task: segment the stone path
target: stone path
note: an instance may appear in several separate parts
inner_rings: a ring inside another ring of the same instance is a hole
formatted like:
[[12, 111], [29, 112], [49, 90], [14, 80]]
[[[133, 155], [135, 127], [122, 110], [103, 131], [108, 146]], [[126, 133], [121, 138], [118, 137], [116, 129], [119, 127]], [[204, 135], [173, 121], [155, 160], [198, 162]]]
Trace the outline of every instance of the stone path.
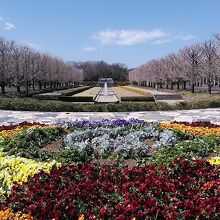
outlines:
[[107, 88], [106, 86], [106, 91], [104, 91], [104, 88], [101, 88], [100, 92], [97, 95], [94, 101], [96, 103], [115, 103], [120, 101], [118, 99], [112, 90], [111, 88]]
[[136, 89], [150, 93], [154, 96], [155, 102], [165, 102], [171, 105], [173, 105], [183, 101], [183, 100], [180, 94], [176, 93], [170, 93], [162, 91], [159, 91], [155, 89], [142, 88], [134, 87]]
[[186, 121], [190, 122], [195, 121], [210, 121], [211, 123], [220, 124], [220, 108], [213, 109], [205, 109], [187, 110], [167, 111], [163, 111], [131, 112], [116, 112], [118, 113], [110, 112], [38, 112], [18, 111], [0, 110], [0, 125], [5, 125], [19, 123], [23, 121], [35, 122], [33, 121], [50, 124], [60, 121], [83, 120], [87, 120], [96, 121], [104, 119], [111, 119], [109, 120], [118, 119], [125, 119], [127, 120], [131, 118], [139, 119], [149, 121], [155, 122], [168, 121]]

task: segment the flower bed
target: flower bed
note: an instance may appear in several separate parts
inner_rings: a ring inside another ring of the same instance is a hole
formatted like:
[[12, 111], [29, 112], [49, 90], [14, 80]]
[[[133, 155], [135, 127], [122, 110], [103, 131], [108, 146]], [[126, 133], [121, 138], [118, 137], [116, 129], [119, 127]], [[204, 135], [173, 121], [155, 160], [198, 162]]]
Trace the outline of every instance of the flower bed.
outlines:
[[0, 198], [1, 200], [1, 195], [6, 194], [4, 193], [10, 194], [10, 191], [13, 185], [13, 183], [21, 182], [25, 182], [29, 179], [27, 178], [34, 176], [34, 174], [42, 170], [49, 172], [51, 168], [55, 165], [55, 161], [53, 161], [49, 163], [45, 163], [39, 162], [32, 160], [16, 156], [9, 156], [5, 155], [2, 153], [0, 153]]
[[[141, 219], [220, 219], [220, 126], [214, 125], [207, 122], [201, 123], [150, 123], [139, 120], [132, 119], [128, 120], [104, 120], [96, 122], [84, 121], [60, 122], [53, 126], [25, 123], [17, 125], [0, 127], [0, 219], [56, 219], [116, 219], [120, 220]], [[128, 164], [132, 160], [136, 162]]]
[[65, 219], [77, 219], [82, 213], [86, 219], [131, 219], [135, 218], [140, 219], [198, 219], [217, 219], [220, 215], [220, 192], [219, 167], [210, 165], [208, 162], [199, 161], [191, 162], [184, 160], [176, 160], [167, 168], [161, 166], [157, 168], [153, 166], [144, 166], [134, 167], [130, 169], [126, 168], [122, 168], [116, 164], [108, 166], [103, 165], [87, 164], [80, 166], [71, 165], [52, 170], [50, 174], [43, 172], [36, 174], [32, 180], [22, 185], [18, 184], [13, 187], [12, 194], [4, 205], [18, 211], [27, 212], [32, 215], [35, 219], [62, 219], [65, 215]]

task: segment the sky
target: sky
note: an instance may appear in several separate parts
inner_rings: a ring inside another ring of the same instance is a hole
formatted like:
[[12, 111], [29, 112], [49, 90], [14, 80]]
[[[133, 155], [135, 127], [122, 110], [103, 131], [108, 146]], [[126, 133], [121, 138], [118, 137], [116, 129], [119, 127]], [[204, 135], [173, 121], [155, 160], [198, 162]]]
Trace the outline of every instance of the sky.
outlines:
[[220, 0], [0, 0], [0, 37], [20, 43], [28, 45], [35, 49], [61, 58], [67, 61], [82, 61], [103, 60], [109, 63], [122, 63], [126, 64], [128, 68], [133, 68], [145, 63], [150, 60], [159, 58], [175, 52], [184, 47], [210, 39], [214, 33], [220, 32]]

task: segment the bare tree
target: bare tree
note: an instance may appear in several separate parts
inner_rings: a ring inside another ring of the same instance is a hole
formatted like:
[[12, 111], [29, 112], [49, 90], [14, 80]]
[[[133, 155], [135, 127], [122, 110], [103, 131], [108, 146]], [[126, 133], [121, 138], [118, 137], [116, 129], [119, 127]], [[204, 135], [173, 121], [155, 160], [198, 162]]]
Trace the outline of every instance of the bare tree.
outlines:
[[215, 40], [207, 40], [209, 41], [205, 41], [203, 45], [203, 52], [205, 59], [203, 70], [203, 76], [206, 77], [207, 81], [208, 89], [208, 91], [211, 95], [211, 90], [214, 85], [215, 78], [217, 73], [217, 59], [218, 61], [217, 52], [217, 47], [214, 41]]
[[24, 78], [23, 72], [21, 70], [22, 67], [21, 58], [23, 51], [24, 48], [16, 44], [14, 43], [16, 42], [12, 42], [12, 48], [11, 46], [12, 52], [12, 60], [11, 60], [13, 64], [13, 82], [15, 85], [17, 89], [18, 94], [19, 93], [21, 92], [21, 88]]
[[11, 79], [10, 68], [11, 50], [10, 51], [11, 47], [10, 42], [6, 41], [2, 38], [0, 38], [0, 85], [2, 94], [5, 94], [5, 86], [9, 83]]
[[72, 85], [74, 81], [81, 81], [84, 79], [84, 75], [83, 70], [75, 67], [65, 62], [59, 58], [46, 54], [35, 51], [31, 48], [25, 45], [21, 45], [17, 44], [13, 41], [7, 41], [0, 37], [0, 82], [1, 92], [5, 95], [5, 87], [12, 84], [17, 87], [17, 92], [20, 93], [21, 91], [21, 87], [25, 87], [27, 92], [32, 88], [34, 91], [36, 83], [41, 91], [42, 87], [47, 88], [47, 86], [54, 87], [62, 86], [67, 85]]
[[214, 35], [216, 42], [217, 40], [218, 45], [220, 45], [220, 33], [218, 33]]
[[198, 44], [190, 47], [185, 47], [181, 52], [184, 58], [188, 64], [186, 67], [187, 69], [187, 75], [189, 80], [191, 84], [191, 92], [194, 93], [195, 91], [195, 83], [197, 78], [200, 74], [200, 68], [204, 60], [203, 48], [199, 45]]

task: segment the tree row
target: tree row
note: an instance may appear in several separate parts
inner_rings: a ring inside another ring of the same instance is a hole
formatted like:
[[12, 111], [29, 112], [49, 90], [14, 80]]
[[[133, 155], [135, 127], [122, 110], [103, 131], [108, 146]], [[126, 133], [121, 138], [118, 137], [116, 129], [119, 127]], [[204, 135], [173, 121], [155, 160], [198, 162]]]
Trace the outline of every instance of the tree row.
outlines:
[[220, 87], [220, 34], [216, 34], [213, 38], [204, 42], [200, 44], [195, 44], [184, 48], [178, 51], [178, 53], [169, 54], [168, 56], [161, 58], [157, 60], [152, 60], [141, 66], [129, 72], [129, 80], [134, 83], [141, 85], [153, 87], [167, 88], [173, 89], [175, 85], [177, 89], [189, 89], [194, 93], [196, 87], [202, 88], [206, 88], [211, 95], [212, 89], [214, 86]]
[[21, 92], [21, 88], [25, 87], [26, 91], [45, 88], [55, 88], [63, 86], [69, 86], [75, 82], [79, 82], [83, 80], [83, 70], [79, 69], [72, 65], [65, 62], [59, 58], [43, 53], [34, 50], [34, 49], [27, 46], [18, 44], [13, 41], [8, 41], [0, 37], [0, 85], [2, 93], [4, 94], [6, 86], [14, 86], [19, 94]]

